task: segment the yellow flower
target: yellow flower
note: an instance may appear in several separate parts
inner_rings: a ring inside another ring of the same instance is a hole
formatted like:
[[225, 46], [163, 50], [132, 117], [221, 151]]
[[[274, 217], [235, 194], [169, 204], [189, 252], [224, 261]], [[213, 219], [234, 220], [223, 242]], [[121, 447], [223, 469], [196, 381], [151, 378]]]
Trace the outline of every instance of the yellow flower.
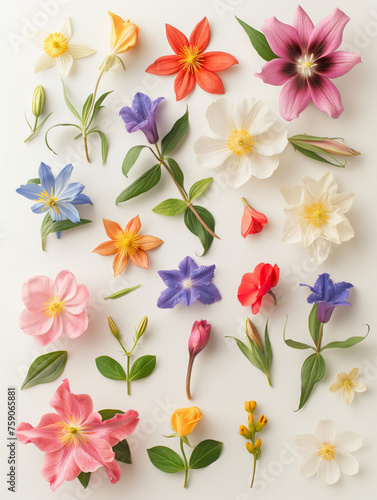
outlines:
[[247, 412], [252, 413], [255, 411], [257, 404], [255, 401], [246, 401], [244, 407]]
[[356, 379], [359, 372], [359, 368], [353, 368], [348, 374], [344, 372], [338, 373], [336, 376], [336, 380], [329, 388], [331, 392], [336, 393], [341, 392], [343, 400], [349, 405], [353, 400], [355, 392], [365, 392], [367, 388], [364, 384]]
[[180, 437], [184, 437], [188, 435], [192, 432], [196, 425], [203, 417], [198, 407], [190, 407], [188, 408], [184, 408], [178, 409], [172, 414], [171, 419], [171, 425], [174, 430]]

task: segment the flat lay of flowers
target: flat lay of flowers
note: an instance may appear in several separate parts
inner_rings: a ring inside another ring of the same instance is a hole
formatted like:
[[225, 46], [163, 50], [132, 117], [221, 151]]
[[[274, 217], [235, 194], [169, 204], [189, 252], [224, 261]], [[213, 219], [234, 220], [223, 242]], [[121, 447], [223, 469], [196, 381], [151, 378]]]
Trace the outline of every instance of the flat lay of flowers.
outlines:
[[8, 40], [15, 52], [5, 60], [7, 85], [19, 93], [5, 98], [4, 157], [4, 224], [0, 219], [0, 248], [4, 247], [4, 335], [7, 346], [8, 386], [7, 489], [23, 498], [164, 499], [193, 498], [248, 500], [261, 495], [267, 500], [323, 497], [338, 500], [357, 495], [368, 500], [371, 494], [373, 437], [370, 426], [377, 375], [373, 313], [375, 308], [373, 246], [376, 212], [370, 204], [375, 183], [366, 170], [372, 168], [374, 89], [371, 55], [377, 32], [377, 13], [361, 5], [314, 3], [252, 3], [232, 0], [193, 0], [192, 4], [171, 1], [99, 4], [84, 9], [82, 3], [32, 0], [37, 13], [25, 12], [20, 36], [8, 30]]

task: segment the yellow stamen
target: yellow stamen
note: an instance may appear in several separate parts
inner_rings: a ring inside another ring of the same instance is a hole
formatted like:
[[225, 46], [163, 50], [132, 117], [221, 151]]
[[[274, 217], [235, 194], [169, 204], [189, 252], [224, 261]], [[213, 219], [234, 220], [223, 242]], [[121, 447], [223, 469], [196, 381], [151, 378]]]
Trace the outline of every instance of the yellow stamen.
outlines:
[[317, 67], [317, 63], [315, 63], [313, 59], [313, 54], [310, 55], [310, 59], [305, 53], [304, 58], [305, 59], [299, 59], [297, 63], [297, 68], [301, 71], [302, 75], [310, 77], [312, 76], [312, 70], [316, 65]]
[[328, 442], [326, 441], [319, 446], [318, 447], [318, 455], [322, 460], [329, 461], [335, 459], [335, 453], [336, 447]]
[[321, 202], [315, 202], [310, 205], [305, 207], [305, 218], [312, 226], [318, 227], [328, 222], [329, 218], [329, 210]]
[[60, 296], [51, 296], [48, 300], [43, 303], [44, 309], [43, 307], [44, 314], [45, 316], [49, 316], [51, 318], [55, 318], [55, 317], [60, 315], [61, 313], [65, 308], [65, 302], [64, 300], [60, 300]]
[[65, 53], [68, 49], [68, 41], [65, 36], [61, 33], [52, 33], [44, 39], [44, 50], [49, 57], [54, 58], [58, 57]]
[[187, 288], [186, 289], [191, 287], [192, 285], [192, 281], [189, 279], [187, 279], [182, 282], [183, 288]]
[[238, 156], [242, 156], [251, 151], [253, 146], [254, 141], [252, 139], [251, 135], [244, 129], [234, 129], [229, 136], [227, 145], [229, 150], [234, 153]]
[[136, 251], [139, 249], [139, 245], [135, 242], [138, 237], [138, 233], [128, 233], [126, 232], [118, 238], [115, 242], [116, 247], [118, 251], [122, 250], [129, 251]]
[[58, 215], [59, 211], [57, 204], [58, 199], [53, 193], [53, 187], [51, 187], [51, 192], [50, 194], [45, 190], [39, 193], [39, 198], [35, 199], [35, 201], [43, 204], [46, 206], [42, 209], [44, 210], [49, 209], [53, 209]]
[[181, 58], [179, 61], [181, 65], [181, 69], [188, 71], [193, 72], [197, 71], [202, 65], [203, 61], [203, 57], [202, 53], [194, 44], [189, 46], [185, 46], [181, 49], [180, 54]]

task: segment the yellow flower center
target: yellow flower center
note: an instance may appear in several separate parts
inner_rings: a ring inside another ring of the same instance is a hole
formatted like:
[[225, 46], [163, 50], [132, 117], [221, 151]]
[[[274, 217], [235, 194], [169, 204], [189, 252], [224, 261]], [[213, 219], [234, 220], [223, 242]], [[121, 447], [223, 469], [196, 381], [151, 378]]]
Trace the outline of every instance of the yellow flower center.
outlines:
[[229, 136], [227, 145], [229, 150], [238, 156], [242, 156], [251, 151], [253, 146], [254, 141], [252, 141], [251, 135], [244, 129], [234, 129]]
[[297, 68], [301, 71], [301, 75], [311, 77], [312, 75], [312, 70], [316, 65], [317, 67], [317, 63], [314, 62], [313, 54], [310, 55], [310, 58], [309, 56], [305, 54], [303, 60], [302, 58], [297, 61]]
[[116, 246], [118, 251], [123, 250], [127, 251], [132, 250], [137, 251], [139, 247], [135, 241], [138, 237], [138, 233], [125, 233], [125, 234], [119, 237], [115, 243]]
[[88, 427], [80, 426], [78, 422], [73, 422], [68, 423], [64, 422], [59, 423], [60, 428], [59, 431], [59, 438], [63, 445], [68, 446], [75, 446], [78, 442], [85, 443], [87, 439], [84, 432], [88, 431]]
[[44, 50], [49, 57], [54, 58], [58, 57], [65, 53], [68, 49], [68, 41], [65, 36], [61, 33], [52, 33], [46, 37], [44, 41]]
[[76, 427], [70, 427], [69, 432], [71, 433], [69, 434], [74, 434], [78, 433], [79, 429]]
[[328, 222], [329, 216], [329, 210], [321, 202], [315, 202], [310, 205], [305, 207], [305, 219], [313, 226], [318, 227]]
[[51, 186], [51, 192], [50, 194], [45, 190], [39, 193], [39, 198], [35, 199], [35, 201], [43, 204], [46, 206], [42, 209], [44, 210], [49, 209], [53, 209], [58, 215], [59, 211], [57, 204], [58, 199], [53, 193], [53, 189]]
[[48, 300], [43, 303], [44, 308], [43, 306], [44, 315], [53, 318], [60, 315], [61, 313], [65, 308], [65, 302], [64, 300], [60, 300], [60, 296], [51, 296]]
[[318, 447], [318, 455], [322, 460], [329, 461], [335, 459], [335, 453], [336, 447], [330, 443], [326, 441], [319, 446]]
[[202, 65], [203, 61], [203, 57], [202, 53], [194, 44], [189, 46], [185, 46], [181, 49], [180, 54], [181, 58], [179, 61], [181, 65], [181, 68], [187, 71], [194, 72], [198, 70]]

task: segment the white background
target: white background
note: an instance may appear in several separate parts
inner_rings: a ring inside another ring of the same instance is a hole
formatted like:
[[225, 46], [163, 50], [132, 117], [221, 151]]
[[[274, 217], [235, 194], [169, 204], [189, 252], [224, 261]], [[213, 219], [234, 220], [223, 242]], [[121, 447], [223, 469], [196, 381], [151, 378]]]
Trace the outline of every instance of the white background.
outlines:
[[[296, 121], [287, 124], [289, 135], [300, 133], [343, 137], [363, 155], [350, 161], [345, 169], [329, 167], [336, 177], [340, 191], [355, 191], [355, 203], [349, 216], [356, 238], [336, 249], [319, 268], [306, 259], [301, 245], [282, 245], [281, 232], [285, 219], [279, 185], [298, 184], [304, 174], [318, 179], [328, 168], [286, 148], [277, 171], [267, 181], [252, 180], [236, 191], [224, 185], [220, 174], [202, 169], [196, 162], [192, 146], [197, 137], [209, 132], [203, 111], [216, 97], [196, 87], [186, 100], [176, 103], [173, 88], [174, 76], [156, 77], [143, 71], [158, 57], [172, 53], [165, 36], [164, 22], [172, 24], [188, 36], [196, 23], [207, 15], [211, 28], [210, 50], [224, 50], [236, 56], [240, 64], [220, 74], [229, 99], [253, 96], [264, 99], [277, 114], [280, 88], [266, 85], [253, 75], [263, 64], [234, 15], [259, 29], [270, 15], [291, 24], [297, 7], [295, 1], [195, 0], [184, 2], [169, 0], [50, 1], [46, 14], [41, 1], [20, 0], [2, 5], [2, 91], [1, 95], [2, 155], [1, 238], [3, 343], [6, 347], [5, 374], [1, 408], [3, 458], [1, 488], [5, 492], [6, 450], [6, 385], [20, 387], [28, 367], [37, 356], [50, 350], [67, 349], [70, 357], [62, 377], [52, 383], [17, 392], [17, 419], [36, 425], [43, 414], [50, 411], [49, 400], [64, 376], [69, 378], [73, 393], [90, 393], [96, 408], [137, 409], [142, 421], [130, 441], [133, 465], [122, 465], [122, 478], [113, 486], [102, 471], [94, 473], [89, 487], [85, 492], [77, 481], [63, 484], [54, 494], [41, 474], [42, 453], [33, 445], [17, 447], [17, 498], [22, 499], [146, 499], [204, 498], [222, 500], [297, 498], [371, 499], [375, 490], [376, 435], [375, 426], [377, 367], [375, 332], [376, 187], [376, 89], [377, 3], [365, 1], [301, 1], [315, 24], [339, 6], [352, 18], [345, 30], [343, 49], [361, 52], [362, 63], [336, 82], [346, 111], [335, 121], [311, 105]], [[66, 16], [71, 16], [74, 39], [91, 45], [98, 53], [85, 59], [77, 60], [66, 82], [68, 94], [78, 109], [93, 89], [99, 65], [108, 50], [110, 26], [107, 9], [140, 25], [138, 46], [123, 56], [128, 72], [119, 69], [103, 77], [99, 93], [114, 89], [98, 119], [110, 142], [107, 164], [101, 167], [99, 142], [90, 143], [92, 164], [85, 163], [81, 144], [73, 142], [72, 129], [54, 129], [49, 137], [58, 157], [47, 150], [42, 137], [47, 127], [27, 145], [22, 144], [28, 130], [22, 114], [26, 110], [30, 118], [31, 97], [35, 86], [42, 83], [46, 92], [46, 112], [53, 111], [48, 126], [73, 119], [64, 104], [59, 74], [55, 68], [34, 75], [33, 66], [38, 50], [24, 35], [37, 27], [55, 31]], [[145, 142], [143, 133], [128, 135], [117, 112], [139, 91], [166, 98], [157, 111], [161, 138], [189, 105], [190, 131], [174, 156], [185, 172], [187, 186], [214, 173], [215, 182], [202, 203], [214, 214], [221, 241], [215, 241], [207, 255], [200, 259], [200, 242], [185, 228], [182, 217], [165, 218], [150, 211], [159, 201], [178, 195], [166, 174], [156, 190], [116, 207], [115, 196], [153, 163], [144, 151], [127, 179], [121, 174], [121, 163], [130, 146]], [[86, 334], [75, 340], [60, 339], [52, 346], [41, 349], [17, 327], [23, 305], [20, 296], [23, 281], [38, 274], [54, 277], [61, 269], [69, 269], [90, 291], [90, 324]], [[327, 373], [303, 410], [294, 414], [299, 399], [300, 369], [306, 353], [285, 347], [282, 334], [286, 313], [289, 317], [286, 335], [305, 342], [310, 339], [306, 324], [310, 307], [306, 302], [307, 290], [298, 286], [300, 282], [313, 284], [319, 272], [329, 272], [334, 281], [350, 281], [355, 287], [349, 296], [353, 307], [337, 309], [324, 335], [330, 340], [365, 334], [364, 322], [372, 325], [369, 339], [352, 349], [326, 351]], [[169, 420], [172, 410], [189, 405], [185, 395], [185, 374], [188, 360], [187, 343], [193, 321], [203, 318], [213, 324], [210, 343], [195, 361], [192, 381], [193, 405], [198, 405], [205, 416], [190, 437], [193, 444], [210, 437], [224, 442], [223, 454], [214, 465], [191, 473], [187, 491], [182, 490], [183, 474], [168, 475], [151, 466], [145, 449], [159, 444], [178, 448], [178, 442], [161, 437], [170, 433]], [[41, 252], [39, 234], [41, 218], [30, 211], [31, 202], [15, 193], [17, 186], [36, 176], [40, 160], [52, 166], [55, 174], [67, 163], [74, 163], [73, 181], [82, 182], [95, 205], [80, 208], [81, 216], [94, 220], [92, 224], [65, 234], [60, 241], [49, 235], [45, 252]], [[339, 431], [354, 430], [363, 435], [364, 447], [356, 453], [361, 468], [357, 477], [344, 477], [331, 488], [314, 479], [301, 479], [298, 473], [299, 456], [290, 447], [295, 434], [313, 432], [318, 419], [333, 418]], [[261, 261], [279, 264], [282, 276], [276, 289], [278, 307], [267, 302], [254, 321], [262, 329], [268, 316], [274, 356], [272, 371], [273, 389], [269, 388], [265, 376], [249, 364], [226, 335], [243, 336], [243, 324], [250, 311], [240, 305], [235, 294], [242, 275]], [[216, 264], [215, 282], [223, 299], [210, 307], [196, 303], [190, 308], [180, 305], [173, 310], [159, 310], [155, 303], [164, 286], [156, 271], [174, 268], [188, 254], [199, 264]], [[142, 219], [142, 233], [160, 237], [166, 242], [150, 254], [149, 272], [131, 265], [116, 279], [112, 278], [112, 258], [90, 253], [106, 237], [101, 217], [117, 221], [123, 226], [138, 213]], [[107, 315], [114, 317], [128, 345], [135, 327], [145, 314], [151, 322], [138, 353], [157, 355], [158, 365], [151, 378], [132, 383], [132, 396], [127, 397], [125, 383], [105, 379], [96, 369], [94, 358], [105, 354], [125, 362], [107, 327]], [[237, 427], [247, 422], [243, 402], [254, 398], [269, 421], [261, 436], [263, 444], [254, 490], [248, 490], [252, 461]], [[368, 390], [348, 406], [328, 389], [338, 371], [348, 371], [357, 365]], [[243, 240], [241, 236], [242, 196], [270, 219], [262, 233]], [[141, 283], [140, 289], [114, 302], [102, 299], [116, 290]]]

